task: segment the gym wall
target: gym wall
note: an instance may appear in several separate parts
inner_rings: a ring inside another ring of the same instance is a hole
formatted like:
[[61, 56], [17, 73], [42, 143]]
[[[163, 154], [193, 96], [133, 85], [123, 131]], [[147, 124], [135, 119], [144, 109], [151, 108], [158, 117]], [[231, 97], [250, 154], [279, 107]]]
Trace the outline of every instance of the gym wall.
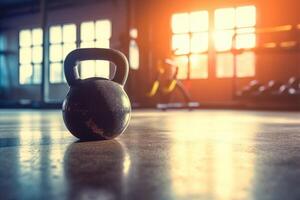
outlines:
[[[74, 4], [70, 6], [55, 9], [48, 11], [48, 27], [55, 25], [61, 25], [69, 23], [76, 23], [78, 28], [82, 21], [93, 21], [101, 19], [109, 19], [112, 23], [112, 35], [110, 44], [111, 48], [122, 49], [122, 44], [119, 42], [121, 35], [128, 32], [127, 11], [127, 1], [117, 0], [119, 1], [100, 1], [99, 3], [87, 4], [82, 3], [78, 5]], [[29, 14], [6, 18], [0, 21], [1, 32], [5, 41], [4, 44], [7, 50], [14, 52], [13, 55], [6, 56], [6, 64], [5, 68], [6, 74], [2, 73], [0, 75], [2, 80], [9, 80], [9, 85], [5, 86], [9, 92], [8, 96], [9, 100], [13, 100], [18, 101], [22, 99], [39, 101], [41, 97], [40, 95], [41, 89], [40, 85], [19, 85], [19, 69], [18, 50], [19, 46], [18, 39], [19, 30], [41, 27], [41, 18], [40, 13], [35, 13], [33, 14]], [[59, 83], [57, 84], [49, 84], [49, 94], [48, 99], [51, 101], [62, 102], [68, 89], [67, 83]]]

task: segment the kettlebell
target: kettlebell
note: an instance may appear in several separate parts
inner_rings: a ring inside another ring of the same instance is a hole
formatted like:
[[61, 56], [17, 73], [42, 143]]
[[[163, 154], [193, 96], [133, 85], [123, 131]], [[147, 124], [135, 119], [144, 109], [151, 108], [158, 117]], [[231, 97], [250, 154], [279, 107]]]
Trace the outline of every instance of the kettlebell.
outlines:
[[[64, 71], [67, 83], [70, 87], [69, 91], [63, 103], [62, 110], [64, 122], [67, 128], [73, 135], [82, 140], [101, 140], [114, 138], [123, 133], [129, 123], [131, 115], [131, 106], [130, 101], [123, 87], [127, 79], [129, 68], [127, 59], [121, 52], [112, 49], [96, 48], [83, 48], [74, 50], [67, 55], [64, 64]], [[86, 60], [106, 60], [112, 62], [116, 67], [116, 72], [114, 78], [111, 80], [105, 78], [97, 77], [84, 79], [80, 79], [77, 67], [78, 62]]]

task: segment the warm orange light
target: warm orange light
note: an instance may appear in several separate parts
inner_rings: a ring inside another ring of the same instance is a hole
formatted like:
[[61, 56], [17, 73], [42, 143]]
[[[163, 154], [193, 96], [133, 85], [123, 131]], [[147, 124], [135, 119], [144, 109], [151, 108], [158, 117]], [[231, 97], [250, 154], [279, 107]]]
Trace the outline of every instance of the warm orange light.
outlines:
[[178, 67], [178, 78], [181, 79], [185, 79], [187, 78], [188, 70], [188, 57], [186, 56], [179, 56], [175, 58], [175, 61]]
[[244, 52], [243, 54], [237, 55], [236, 60], [237, 70], [236, 68], [237, 77], [250, 77], [255, 75], [255, 56], [254, 52], [250, 51], [248, 52]]
[[191, 78], [207, 78], [208, 76], [208, 56], [204, 54], [205, 55], [199, 55], [195, 54], [190, 56], [190, 63], [191, 69], [190, 67], [191, 73]]
[[216, 51], [226, 51], [231, 49], [232, 47], [232, 42], [233, 34], [234, 34], [233, 30], [228, 30], [224, 31], [216, 31], [214, 34], [214, 43]]
[[218, 54], [216, 58], [216, 73], [217, 77], [232, 77], [233, 75], [233, 64], [234, 58], [232, 54], [230, 53], [221, 53], [223, 54]]
[[171, 20], [172, 25], [171, 23], [173, 33], [184, 33], [189, 32], [189, 14], [187, 13], [177, 13], [179, 14], [174, 14], [172, 17], [172, 22]]
[[175, 55], [188, 54], [190, 50], [190, 39], [188, 34], [180, 34], [176, 35], [173, 35], [172, 40], [172, 50], [174, 51]]
[[253, 33], [249, 33], [251, 34], [241, 34], [236, 36], [236, 48], [239, 49], [247, 49], [254, 48], [256, 44], [256, 35]]
[[295, 47], [297, 45], [297, 41], [285, 41], [280, 43], [280, 47], [284, 48], [288, 48]]
[[269, 42], [271, 43], [267, 43], [263, 44], [263, 47], [266, 48], [274, 48], [278, 45], [274, 42]]
[[224, 8], [220, 9], [217, 9], [215, 12], [215, 28], [219, 30], [226, 29], [233, 29], [235, 26], [235, 9], [233, 8]]
[[240, 7], [237, 7], [236, 10], [236, 27], [251, 27], [256, 25], [256, 7], [254, 6], [244, 6]]
[[208, 19], [208, 11], [199, 11], [195, 12], [191, 12], [190, 15], [190, 30], [191, 32], [195, 32], [208, 31], [209, 23], [208, 25], [209, 20]]
[[191, 52], [194, 53], [204, 52], [208, 50], [208, 33], [206, 32], [202, 33], [196, 33], [191, 36]]

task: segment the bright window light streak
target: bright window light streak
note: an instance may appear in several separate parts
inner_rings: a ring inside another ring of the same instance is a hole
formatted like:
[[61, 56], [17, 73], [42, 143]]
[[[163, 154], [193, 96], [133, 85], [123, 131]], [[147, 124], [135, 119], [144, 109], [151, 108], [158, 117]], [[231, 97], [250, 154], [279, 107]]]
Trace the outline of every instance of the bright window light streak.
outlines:
[[187, 56], [179, 56], [175, 58], [175, 61], [178, 67], [178, 78], [181, 79], [186, 79], [188, 74], [188, 63], [189, 61]]
[[187, 13], [177, 13], [179, 14], [174, 14], [172, 17], [171, 24], [173, 33], [184, 33], [189, 32], [189, 14]]
[[191, 74], [190, 73], [191, 78], [208, 78], [208, 56], [204, 54], [205, 55], [199, 55], [195, 54], [190, 56]]
[[33, 74], [32, 64], [31, 66], [31, 64], [28, 64], [24, 65], [20, 65], [20, 69], [19, 67], [20, 72], [18, 73], [20, 73], [19, 80], [20, 84], [27, 84], [31, 83], [31, 78]]
[[97, 60], [96, 63], [96, 67], [95, 72], [96, 76], [97, 76], [109, 79], [110, 71], [110, 62], [106, 61], [101, 61]]
[[102, 40], [109, 40], [111, 38], [112, 32], [112, 28], [111, 21], [109, 20], [100, 20], [96, 21], [96, 39], [100, 40], [104, 39]]
[[196, 12], [191, 12], [190, 15], [190, 31], [193, 32], [197, 32], [208, 31], [209, 24], [208, 15], [208, 11], [200, 11]]
[[217, 77], [221, 78], [222, 77], [232, 77], [233, 75], [233, 70], [234, 64], [233, 66], [234, 59], [233, 55], [230, 53], [221, 53], [223, 54], [218, 54], [216, 58], [216, 72]]
[[51, 63], [50, 66], [50, 82], [53, 83], [59, 83], [61, 82], [62, 72], [63, 74], [62, 64], [60, 63]]
[[37, 29], [33, 29], [32, 32], [32, 45], [36, 46], [38, 45], [42, 45], [43, 43], [43, 33], [41, 28], [35, 28]]
[[190, 39], [188, 34], [179, 34], [177, 35], [173, 35], [172, 40], [172, 48], [176, 55], [187, 54], [190, 52]]
[[62, 41], [62, 30], [61, 26], [52, 26], [54, 27], [50, 27], [50, 43], [54, 44], [61, 43]]
[[231, 49], [232, 47], [232, 43], [234, 32], [233, 30], [225, 30], [221, 31], [216, 31], [213, 36], [214, 40], [215, 49], [218, 51], [226, 51]]
[[80, 62], [81, 64], [81, 78], [83, 79], [95, 76], [95, 61], [91, 60], [87, 60], [89, 61], [84, 61]]
[[20, 64], [30, 64], [32, 60], [31, 61], [32, 56], [32, 52], [30, 47], [25, 47], [27, 48], [20, 48], [19, 53], [19, 60]]
[[58, 62], [62, 60], [62, 47], [59, 43], [58, 45], [51, 45], [50, 48], [50, 62]]
[[95, 38], [95, 29], [94, 22], [92, 21], [88, 21], [90, 22], [85, 22], [81, 23], [80, 31], [81, 35], [80, 36], [82, 41], [93, 41]]
[[42, 63], [43, 54], [42, 47], [40, 46], [35, 46], [37, 47], [33, 47], [32, 50], [32, 62], [35, 63]]
[[251, 27], [256, 25], [256, 7], [254, 6], [244, 6], [240, 7], [237, 7], [236, 10], [236, 27], [240, 28], [241, 27]]
[[250, 52], [244, 52], [243, 54], [237, 55], [236, 61], [237, 63], [237, 77], [250, 77], [255, 75], [255, 56], [254, 52], [248, 51]]
[[193, 53], [197, 53], [204, 52], [208, 50], [208, 33], [206, 32], [202, 33], [196, 33], [191, 36], [191, 47], [190, 51]]
[[42, 66], [41, 64], [34, 64], [33, 67], [34, 71], [33, 76], [33, 83], [36, 84], [40, 83], [41, 76]]
[[236, 48], [239, 49], [246, 48], [244, 49], [254, 48], [256, 44], [256, 35], [252, 33], [253, 34], [238, 34], [236, 37]]
[[63, 38], [63, 42], [66, 43], [75, 43], [76, 41], [76, 25], [74, 24], [67, 24], [62, 27]]
[[31, 31], [27, 29], [25, 30], [21, 30], [19, 33], [19, 43], [20, 47], [30, 47], [31, 43], [32, 45]]
[[217, 30], [228, 29], [233, 29], [235, 26], [235, 9], [233, 8], [224, 8], [220, 9], [217, 9], [215, 12], [215, 27]]

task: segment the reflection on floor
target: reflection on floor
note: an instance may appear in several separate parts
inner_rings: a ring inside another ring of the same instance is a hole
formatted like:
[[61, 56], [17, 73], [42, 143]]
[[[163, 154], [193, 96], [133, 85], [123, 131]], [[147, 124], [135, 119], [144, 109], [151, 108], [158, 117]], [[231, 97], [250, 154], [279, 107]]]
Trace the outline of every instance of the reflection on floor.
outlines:
[[138, 111], [133, 114], [129, 129], [118, 140], [90, 142], [79, 142], [64, 128], [60, 111], [15, 111], [1, 110], [0, 118], [0, 197], [6, 199], [216, 199], [220, 200], [239, 199], [300, 199], [300, 148], [300, 112], [291, 112], [217, 111], [210, 110], [157, 112], [153, 111]]

